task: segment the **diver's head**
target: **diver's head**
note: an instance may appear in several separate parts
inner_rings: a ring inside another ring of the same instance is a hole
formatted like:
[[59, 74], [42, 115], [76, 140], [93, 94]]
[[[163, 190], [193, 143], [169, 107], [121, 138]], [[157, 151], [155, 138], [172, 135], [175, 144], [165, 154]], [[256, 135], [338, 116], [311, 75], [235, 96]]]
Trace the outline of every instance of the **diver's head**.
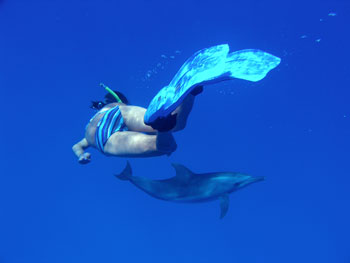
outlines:
[[[120, 103], [109, 91], [104, 97], [104, 100], [102, 101], [91, 101], [92, 104], [91, 104], [90, 108], [97, 110], [99, 110], [101, 109], [108, 104], [112, 103], [116, 103], [118, 102]], [[128, 105], [129, 103], [128, 99], [126, 97], [123, 93], [114, 90], [113, 92], [118, 96], [122, 103]]]

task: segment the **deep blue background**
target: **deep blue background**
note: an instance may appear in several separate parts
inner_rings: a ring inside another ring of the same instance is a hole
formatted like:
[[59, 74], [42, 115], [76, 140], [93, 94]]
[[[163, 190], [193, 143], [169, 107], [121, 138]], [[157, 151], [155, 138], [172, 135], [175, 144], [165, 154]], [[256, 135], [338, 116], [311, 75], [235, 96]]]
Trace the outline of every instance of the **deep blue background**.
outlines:
[[[77, 1], [20, 1], [2, 0], [0, 4], [0, 85], [1, 89], [0, 218], [0, 262], [170, 262], [319, 262], [350, 262], [350, 215], [349, 202], [350, 172], [349, 163], [350, 135], [349, 46], [350, 2], [345, 0], [313, 1], [242, 1], [217, 0], [213, 1]], [[260, 82], [254, 83], [238, 80], [206, 88], [198, 98], [186, 129], [175, 135], [179, 149], [170, 157], [131, 160], [135, 175], [143, 175], [152, 178], [166, 178], [174, 175], [170, 162], [183, 163], [196, 172], [221, 171], [225, 170], [245, 172], [255, 176], [266, 176], [266, 181], [232, 194], [229, 214], [219, 221], [219, 203], [215, 202], [195, 205], [168, 203], [151, 198], [128, 183], [116, 180], [112, 175], [124, 168], [125, 158], [107, 158], [91, 149], [93, 162], [85, 166], [79, 165], [70, 147], [83, 137], [85, 125], [93, 113], [89, 108], [89, 100], [102, 98], [104, 93], [97, 83], [102, 82], [125, 93], [133, 104], [146, 107], [157, 91], [168, 83], [185, 60], [197, 50], [227, 42], [232, 50], [259, 48], [282, 58], [281, 65]], [[147, 71], [157, 68], [157, 62], [166, 67], [147, 78]], [[334, 11], [338, 16], [327, 16]]]

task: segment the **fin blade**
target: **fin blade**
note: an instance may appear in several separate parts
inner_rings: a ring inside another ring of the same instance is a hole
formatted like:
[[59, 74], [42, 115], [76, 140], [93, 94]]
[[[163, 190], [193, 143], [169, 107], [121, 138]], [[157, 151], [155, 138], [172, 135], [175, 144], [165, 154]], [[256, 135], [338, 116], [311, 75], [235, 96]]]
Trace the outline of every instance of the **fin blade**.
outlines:
[[220, 206], [221, 210], [220, 219], [221, 219], [227, 214], [229, 207], [229, 195], [227, 194], [222, 195], [219, 199], [220, 199]]
[[132, 171], [131, 166], [128, 160], [127, 163], [127, 164], [123, 171], [119, 174], [114, 175], [119, 179], [122, 180], [130, 180], [130, 179], [132, 176]]

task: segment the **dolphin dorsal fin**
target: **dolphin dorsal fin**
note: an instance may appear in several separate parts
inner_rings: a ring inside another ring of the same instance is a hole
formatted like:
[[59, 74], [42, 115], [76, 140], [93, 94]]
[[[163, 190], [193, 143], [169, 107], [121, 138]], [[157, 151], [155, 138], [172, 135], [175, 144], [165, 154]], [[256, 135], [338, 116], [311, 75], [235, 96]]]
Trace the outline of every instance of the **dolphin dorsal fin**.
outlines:
[[176, 178], [179, 180], [183, 181], [187, 181], [194, 173], [186, 167], [183, 165], [175, 163], [172, 163], [172, 165], [174, 168], [176, 172]]

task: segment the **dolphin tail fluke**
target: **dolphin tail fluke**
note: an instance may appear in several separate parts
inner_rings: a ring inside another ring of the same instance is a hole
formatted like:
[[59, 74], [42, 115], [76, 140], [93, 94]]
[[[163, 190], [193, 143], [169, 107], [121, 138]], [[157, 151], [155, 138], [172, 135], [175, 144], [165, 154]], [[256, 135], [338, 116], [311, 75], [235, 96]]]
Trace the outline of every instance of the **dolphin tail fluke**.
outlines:
[[220, 199], [220, 206], [221, 210], [220, 219], [222, 219], [227, 213], [229, 206], [229, 195], [227, 194], [222, 195], [219, 199]]
[[119, 174], [114, 175], [119, 179], [122, 180], [130, 180], [130, 179], [132, 176], [132, 171], [129, 161], [128, 161], [126, 166], [123, 171]]

